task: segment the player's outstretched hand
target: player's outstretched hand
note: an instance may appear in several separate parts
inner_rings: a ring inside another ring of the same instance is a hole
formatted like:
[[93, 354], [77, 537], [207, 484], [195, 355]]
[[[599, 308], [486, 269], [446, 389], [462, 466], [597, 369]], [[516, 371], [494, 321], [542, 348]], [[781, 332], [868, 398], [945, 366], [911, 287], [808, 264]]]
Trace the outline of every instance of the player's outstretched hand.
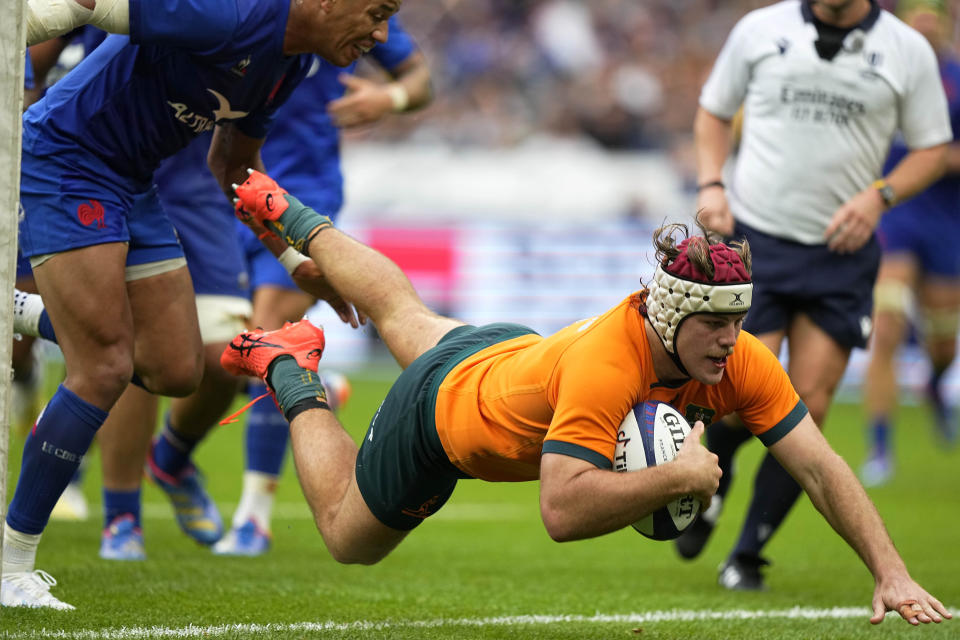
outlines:
[[289, 205], [284, 195], [289, 192], [279, 186], [277, 182], [265, 174], [253, 169], [247, 169], [249, 176], [241, 185], [233, 184], [232, 186], [237, 197], [234, 198], [235, 214], [241, 221], [249, 224], [252, 219], [261, 224], [267, 220], [277, 220]]
[[918, 584], [907, 576], [904, 571], [903, 577], [880, 582], [876, 585], [873, 598], [873, 606], [874, 614], [869, 621], [873, 624], [878, 624], [883, 621], [886, 611], [896, 611], [903, 619], [915, 626], [921, 623], [939, 623], [946, 619], [951, 619], [952, 615], [939, 600], [930, 594]]
[[718, 456], [707, 449], [701, 442], [705, 428], [703, 422], [698, 420], [684, 441], [674, 461], [680, 464], [686, 465], [690, 483], [689, 491], [700, 501], [704, 511], [709, 505], [713, 495], [717, 492], [722, 472], [718, 463]]

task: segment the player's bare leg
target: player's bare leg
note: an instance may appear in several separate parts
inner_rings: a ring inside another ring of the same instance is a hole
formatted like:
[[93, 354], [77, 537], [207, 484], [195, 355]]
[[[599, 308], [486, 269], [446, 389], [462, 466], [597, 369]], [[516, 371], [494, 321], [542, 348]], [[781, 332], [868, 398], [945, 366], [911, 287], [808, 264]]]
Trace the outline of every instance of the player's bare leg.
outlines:
[[101, 454], [102, 488], [104, 515], [104, 525], [101, 536], [100, 557], [109, 560], [143, 560], [146, 556], [141, 521], [141, 491], [144, 462], [156, 423], [158, 396], [131, 383], [113, 407], [108, 418], [98, 432], [98, 442]]
[[290, 424], [293, 454], [301, 486], [313, 513], [316, 525], [334, 559], [343, 563], [373, 564], [384, 558], [401, 542], [408, 532], [390, 528], [383, 524], [371, 513], [359, 491], [354, 473], [358, 448], [351, 437], [344, 430], [332, 412], [320, 408], [300, 413]]
[[955, 412], [943, 395], [941, 387], [941, 380], [955, 358], [957, 342], [957, 332], [960, 325], [960, 283], [955, 279], [927, 273], [920, 284], [921, 322], [920, 330], [931, 365], [931, 375], [927, 385], [927, 393], [934, 415], [934, 423], [939, 441], [948, 447], [956, 446], [960, 436]]
[[899, 387], [895, 362], [896, 355], [907, 334], [910, 315], [915, 304], [914, 289], [919, 273], [919, 266], [911, 255], [886, 255], [881, 264], [874, 292], [874, 320], [870, 346], [869, 361], [866, 369], [863, 394], [866, 413], [869, 421], [868, 434], [870, 449], [867, 459], [860, 471], [861, 480], [868, 486], [877, 486], [885, 483], [892, 477], [893, 469], [890, 447], [891, 429], [898, 405]]

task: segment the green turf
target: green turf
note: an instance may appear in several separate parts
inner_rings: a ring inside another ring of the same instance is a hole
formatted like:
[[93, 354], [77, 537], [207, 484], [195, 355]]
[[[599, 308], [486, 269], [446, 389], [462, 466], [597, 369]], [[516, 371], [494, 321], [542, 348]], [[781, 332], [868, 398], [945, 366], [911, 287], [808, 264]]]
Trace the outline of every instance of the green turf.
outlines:
[[[389, 638], [804, 638], [960, 638], [960, 620], [916, 630], [891, 617], [877, 628], [867, 622], [873, 581], [858, 559], [804, 499], [768, 547], [770, 592], [734, 595], [715, 586], [716, 568], [735, 539], [751, 479], [763, 446], [751, 442], [738, 461], [744, 473], [736, 481], [721, 525], [702, 557], [691, 563], [679, 561], [670, 544], [649, 541], [629, 529], [590, 541], [558, 544], [548, 538], [538, 518], [537, 486], [462, 482], [447, 507], [417, 530], [387, 560], [374, 567], [342, 567], [331, 561], [309, 518], [290, 463], [279, 491], [273, 551], [258, 559], [217, 558], [179, 533], [160, 494], [152, 485], [145, 488], [147, 562], [111, 564], [96, 557], [100, 534], [98, 460], [93, 452], [85, 484], [94, 515], [83, 523], [51, 522], [44, 536], [37, 564], [61, 581], [52, 593], [78, 607], [73, 613], [6, 609], [0, 615], [0, 635], [32, 638], [62, 630], [61, 637], [98, 637], [107, 630], [140, 629], [142, 634], [115, 637], [160, 637], [162, 629], [206, 628], [206, 637]], [[894, 484], [871, 492], [915, 578], [950, 605], [960, 605], [958, 502], [960, 451], [939, 451], [923, 409], [906, 409], [897, 435], [898, 473]], [[227, 520], [240, 493], [242, 425], [219, 427], [197, 455]], [[635, 622], [613, 616], [671, 610], [782, 610], [794, 607], [864, 607], [864, 616], [833, 620], [792, 620], [784, 619]], [[862, 459], [862, 418], [858, 407], [838, 406], [828, 422], [828, 437], [855, 468]], [[353, 378], [355, 394], [343, 417], [358, 438], [386, 389], [385, 382]], [[22, 442], [13, 438], [8, 496], [12, 495]], [[553, 617], [544, 623], [522, 618], [533, 614]], [[246, 631], [229, 625], [260, 625]], [[344, 623], [323, 630], [321, 623]], [[226, 631], [207, 628], [226, 624]]]

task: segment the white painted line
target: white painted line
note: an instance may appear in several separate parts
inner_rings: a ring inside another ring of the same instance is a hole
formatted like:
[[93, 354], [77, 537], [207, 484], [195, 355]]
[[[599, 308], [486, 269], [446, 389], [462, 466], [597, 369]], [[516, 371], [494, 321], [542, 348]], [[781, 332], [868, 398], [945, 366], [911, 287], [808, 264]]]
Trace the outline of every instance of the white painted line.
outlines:
[[[623, 614], [567, 615], [530, 615], [476, 618], [443, 618], [428, 620], [389, 621], [317, 622], [217, 625], [210, 626], [162, 627], [129, 627], [74, 631], [45, 629], [4, 634], [6, 640], [32, 640], [36, 638], [57, 638], [65, 640], [133, 640], [153, 638], [212, 638], [238, 634], [264, 635], [327, 631], [382, 631], [394, 629], [458, 627], [515, 626], [533, 626], [566, 623], [594, 624], [598, 623], [637, 624], [656, 622], [686, 622], [722, 620], [787, 619], [813, 620], [861, 618], [866, 622], [873, 613], [867, 607], [846, 607], [818, 608], [795, 607], [790, 609], [766, 610], [673, 610]], [[890, 616], [898, 615], [889, 611]]]

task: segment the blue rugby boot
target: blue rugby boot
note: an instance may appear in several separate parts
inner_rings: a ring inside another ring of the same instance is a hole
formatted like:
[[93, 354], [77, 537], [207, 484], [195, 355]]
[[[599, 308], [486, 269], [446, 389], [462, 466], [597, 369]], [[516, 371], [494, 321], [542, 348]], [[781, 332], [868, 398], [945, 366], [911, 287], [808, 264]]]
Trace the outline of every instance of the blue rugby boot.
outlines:
[[271, 535], [259, 527], [254, 520], [250, 518], [242, 526], [233, 528], [219, 541], [213, 547], [213, 553], [217, 555], [252, 557], [262, 555], [269, 550], [271, 543]]
[[133, 515], [129, 514], [124, 514], [114, 518], [102, 533], [101, 544], [99, 555], [102, 559], [128, 561], [141, 561], [146, 559], [141, 527], [136, 527]]
[[159, 468], [154, 461], [152, 451], [148, 456], [145, 470], [148, 477], [167, 494], [172, 503], [177, 521], [183, 532], [201, 544], [208, 546], [218, 541], [223, 536], [223, 527], [222, 520], [216, 505], [205, 489], [200, 473], [193, 463], [189, 463], [175, 478]]

